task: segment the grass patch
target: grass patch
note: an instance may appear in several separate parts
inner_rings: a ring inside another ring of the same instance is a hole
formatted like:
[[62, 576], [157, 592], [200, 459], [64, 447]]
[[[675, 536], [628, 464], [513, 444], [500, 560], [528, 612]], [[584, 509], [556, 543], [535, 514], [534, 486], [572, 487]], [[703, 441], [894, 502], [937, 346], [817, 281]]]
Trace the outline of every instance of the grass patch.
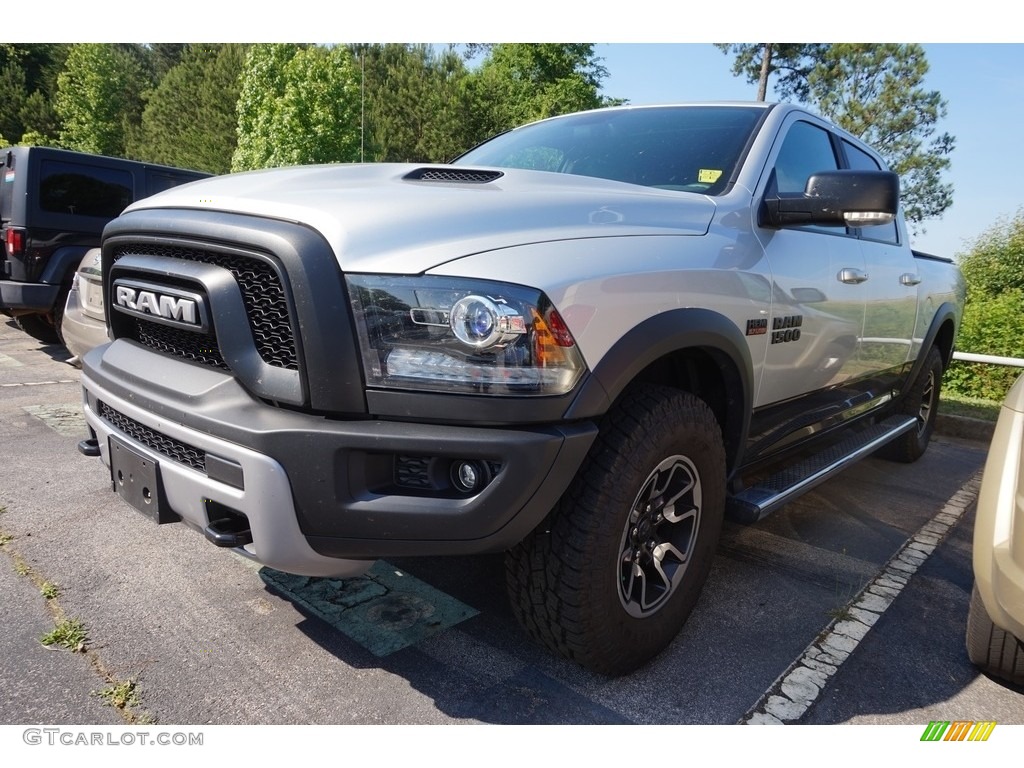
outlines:
[[75, 652], [83, 652], [88, 638], [87, 631], [83, 623], [76, 619], [64, 619], [58, 623], [52, 631], [42, 636], [41, 643], [45, 646], [59, 645]]
[[26, 563], [22, 561], [18, 561], [15, 565], [15, 571], [17, 575], [22, 576], [29, 576], [32, 572], [31, 567]]
[[47, 600], [51, 600], [56, 599], [59, 593], [59, 587], [51, 582], [47, 581], [40, 584], [40, 591], [43, 597]]
[[977, 419], [992, 422], [997, 420], [1001, 405], [999, 402], [978, 398], [943, 392], [940, 397], [939, 414], [957, 416]]
[[839, 622], [852, 620], [854, 616], [850, 610], [850, 606], [846, 605], [840, 607], [832, 608], [827, 611], [827, 615], [835, 621]]
[[12, 535], [4, 533], [0, 533], [0, 546], [4, 546], [14, 540], [14, 538]]
[[105, 701], [108, 705], [120, 710], [137, 706], [140, 702], [135, 679], [130, 679], [125, 681], [113, 683], [94, 693]]

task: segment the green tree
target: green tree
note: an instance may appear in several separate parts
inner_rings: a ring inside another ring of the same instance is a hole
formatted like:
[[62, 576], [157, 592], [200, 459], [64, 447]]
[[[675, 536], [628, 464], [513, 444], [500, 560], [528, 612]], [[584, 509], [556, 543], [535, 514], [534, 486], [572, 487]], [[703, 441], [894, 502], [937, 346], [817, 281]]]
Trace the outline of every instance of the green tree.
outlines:
[[468, 74], [462, 59], [450, 48], [440, 51], [429, 45], [352, 45], [355, 66], [362, 76], [361, 111], [364, 131], [361, 156], [368, 161], [385, 162], [441, 162], [452, 158], [469, 147], [471, 139], [465, 118], [469, 111], [465, 85]]
[[232, 44], [189, 44], [182, 53], [180, 62], [168, 70], [155, 89], [149, 93], [138, 134], [130, 143], [129, 155], [152, 162], [192, 168], [217, 174], [228, 173], [237, 143], [237, 116], [236, 107], [240, 90], [240, 76], [244, 62], [246, 45]]
[[193, 45], [181, 43], [153, 43], [147, 47], [156, 79], [161, 80], [169, 71], [182, 62], [188, 50]]
[[360, 148], [359, 119], [360, 97], [358, 76], [349, 49], [341, 46], [329, 47], [289, 44], [261, 44], [250, 47], [243, 70], [238, 107], [238, 144], [232, 160], [232, 171], [298, 164], [358, 161]]
[[749, 84], [758, 84], [757, 101], [765, 101], [769, 82], [772, 75], [777, 75], [780, 87], [793, 93], [799, 98], [806, 93], [806, 81], [809, 69], [817, 51], [828, 46], [820, 44], [786, 43], [756, 43], [752, 44], [714, 44], [724, 53], [734, 55], [732, 73], [736, 76], [744, 76]]
[[27, 132], [48, 137], [56, 137], [59, 131], [59, 122], [52, 105], [56, 91], [56, 78], [63, 65], [69, 46], [58, 44], [0, 44], [0, 103], [3, 107], [0, 111], [0, 131], [14, 140]]
[[987, 296], [996, 296], [1008, 290], [1024, 290], [1024, 208], [1020, 208], [1013, 217], [1003, 218], [977, 237], [965, 253], [961, 254], [959, 258], [961, 269], [970, 288]]
[[0, 113], [0, 133], [14, 137], [21, 136], [24, 131], [24, 126], [20, 117], [20, 113], [28, 97], [25, 80], [25, 71], [17, 64], [12, 62], [0, 67], [0, 104], [4, 105]]
[[524, 123], [552, 116], [604, 106], [620, 101], [603, 99], [600, 95], [601, 85], [608, 72], [595, 55], [593, 44], [503, 44], [486, 46], [487, 55], [469, 83], [475, 102], [473, 129], [477, 141]]
[[902, 201], [907, 219], [913, 229], [923, 231], [922, 221], [939, 217], [952, 203], [952, 185], [943, 182], [943, 174], [949, 167], [956, 139], [948, 133], [937, 133], [937, 123], [946, 116], [946, 103], [939, 92], [926, 89], [923, 82], [929, 68], [923, 48], [915, 44], [783, 44], [757, 44], [753, 46], [718, 46], [736, 57], [732, 71], [750, 76], [756, 64], [763, 63], [765, 52], [758, 53], [758, 47], [778, 46], [780, 54], [771, 72], [782, 72], [774, 87], [780, 100], [793, 100], [806, 105], [867, 142], [883, 156], [891, 169], [901, 176]]
[[55, 108], [62, 121], [60, 140], [63, 146], [80, 151], [117, 156], [125, 155], [129, 131], [140, 122], [142, 110], [142, 94], [150, 85], [136, 55], [117, 45], [84, 43], [71, 46], [63, 73], [59, 74]]

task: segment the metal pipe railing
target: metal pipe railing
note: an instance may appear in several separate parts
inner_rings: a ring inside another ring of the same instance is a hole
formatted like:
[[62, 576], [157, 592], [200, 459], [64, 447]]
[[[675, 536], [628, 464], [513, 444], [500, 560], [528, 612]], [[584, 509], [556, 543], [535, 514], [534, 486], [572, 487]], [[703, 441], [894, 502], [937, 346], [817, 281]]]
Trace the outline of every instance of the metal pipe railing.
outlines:
[[967, 362], [984, 363], [1014, 367], [1024, 368], [1024, 359], [1018, 358], [984, 355], [955, 351], [952, 359]]

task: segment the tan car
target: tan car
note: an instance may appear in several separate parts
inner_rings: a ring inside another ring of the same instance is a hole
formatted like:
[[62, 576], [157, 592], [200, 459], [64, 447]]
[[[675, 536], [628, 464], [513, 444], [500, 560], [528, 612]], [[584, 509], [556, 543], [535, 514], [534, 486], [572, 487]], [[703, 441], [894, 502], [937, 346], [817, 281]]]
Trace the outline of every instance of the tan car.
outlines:
[[966, 643], [971, 662], [987, 672], [1017, 685], [1024, 685], [1024, 600], [1024, 376], [1020, 376], [1004, 401], [990, 448], [979, 498], [973, 545], [973, 566], [975, 582], [969, 610]]
[[65, 345], [74, 356], [68, 362], [73, 365], [80, 366], [80, 358], [92, 348], [109, 341], [106, 325], [99, 248], [92, 248], [85, 254], [74, 277], [71, 289], [67, 297], [62, 324], [62, 333]]

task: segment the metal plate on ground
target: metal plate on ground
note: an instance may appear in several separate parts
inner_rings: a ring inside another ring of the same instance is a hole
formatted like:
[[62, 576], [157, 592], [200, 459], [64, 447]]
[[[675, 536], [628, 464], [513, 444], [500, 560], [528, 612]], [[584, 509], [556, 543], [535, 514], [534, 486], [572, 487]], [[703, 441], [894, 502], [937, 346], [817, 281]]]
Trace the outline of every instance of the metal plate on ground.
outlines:
[[348, 579], [313, 578], [288, 574], [264, 567], [258, 572], [266, 584], [287, 598], [294, 601], [362, 646], [378, 657], [386, 656], [445, 630], [476, 615], [478, 611], [383, 561], [377, 561], [365, 575]]

